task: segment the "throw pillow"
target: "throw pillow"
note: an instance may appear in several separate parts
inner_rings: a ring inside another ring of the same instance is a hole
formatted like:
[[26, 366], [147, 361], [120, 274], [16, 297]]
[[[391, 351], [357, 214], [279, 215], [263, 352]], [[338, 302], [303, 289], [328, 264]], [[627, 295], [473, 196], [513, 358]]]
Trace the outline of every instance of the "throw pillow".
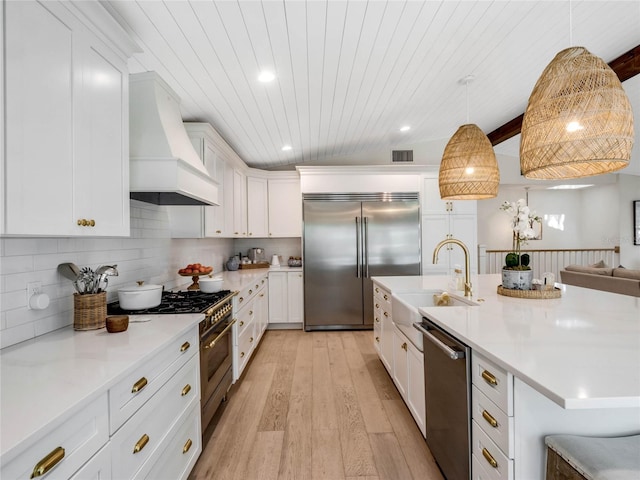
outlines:
[[589, 267], [594, 268], [607, 268], [607, 265], [603, 262], [605, 261], [601, 260], [593, 264], [589, 265]]

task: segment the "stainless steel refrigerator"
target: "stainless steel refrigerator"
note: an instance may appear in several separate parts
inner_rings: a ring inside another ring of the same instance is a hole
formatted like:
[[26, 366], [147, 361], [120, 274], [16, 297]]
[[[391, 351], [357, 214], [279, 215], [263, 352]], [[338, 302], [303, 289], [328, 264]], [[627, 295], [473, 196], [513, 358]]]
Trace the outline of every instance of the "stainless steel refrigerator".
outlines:
[[420, 275], [421, 257], [420, 213], [417, 193], [361, 194], [303, 194], [303, 234], [305, 330], [367, 329], [373, 326], [373, 288], [371, 277], [380, 276]]

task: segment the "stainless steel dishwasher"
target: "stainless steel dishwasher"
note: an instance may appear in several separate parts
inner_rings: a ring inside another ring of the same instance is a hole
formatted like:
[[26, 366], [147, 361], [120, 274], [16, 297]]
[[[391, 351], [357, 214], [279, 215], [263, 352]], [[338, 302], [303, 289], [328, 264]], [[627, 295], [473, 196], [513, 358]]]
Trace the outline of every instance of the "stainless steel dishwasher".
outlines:
[[470, 436], [470, 359], [471, 349], [423, 316], [421, 324], [415, 322], [414, 327], [423, 333], [426, 416], [426, 441], [437, 463], [447, 480], [470, 480], [471, 451]]

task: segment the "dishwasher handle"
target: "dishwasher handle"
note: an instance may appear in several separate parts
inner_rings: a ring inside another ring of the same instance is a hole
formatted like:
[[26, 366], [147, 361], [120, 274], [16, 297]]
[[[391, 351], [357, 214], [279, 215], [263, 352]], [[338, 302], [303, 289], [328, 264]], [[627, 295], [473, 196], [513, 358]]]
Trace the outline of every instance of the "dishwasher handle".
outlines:
[[464, 359], [465, 357], [465, 351], [457, 351], [442, 342], [419, 323], [414, 323], [413, 326], [418, 330], [429, 340], [443, 351], [447, 356], [453, 360]]

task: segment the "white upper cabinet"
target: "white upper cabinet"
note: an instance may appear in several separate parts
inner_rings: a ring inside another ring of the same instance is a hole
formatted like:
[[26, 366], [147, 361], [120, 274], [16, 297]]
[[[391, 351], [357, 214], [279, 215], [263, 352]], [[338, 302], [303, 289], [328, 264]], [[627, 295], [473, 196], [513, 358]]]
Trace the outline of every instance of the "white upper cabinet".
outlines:
[[240, 169], [234, 169], [233, 176], [233, 237], [246, 237], [248, 228], [247, 217], [246, 177], [246, 176]]
[[[5, 190], [2, 233], [10, 235], [80, 235], [129, 236], [128, 84], [127, 58], [135, 48], [126, 35], [100, 5], [24, 1], [4, 3], [5, 57], [3, 62], [6, 94], [4, 117], [6, 128]], [[96, 28], [96, 22], [106, 22], [103, 29]], [[107, 38], [102, 31], [114, 33]]]
[[270, 178], [268, 181], [268, 210], [269, 216], [268, 220], [269, 232], [269, 237], [300, 237], [302, 232], [302, 203], [300, 187], [300, 180], [297, 175], [292, 178]]
[[247, 212], [248, 236], [253, 237], [259, 237], [263, 238], [267, 236], [268, 230], [268, 215], [269, 209], [267, 191], [267, 179], [261, 177], [247, 176]]
[[476, 214], [477, 210], [477, 201], [473, 200], [461, 200], [453, 201], [441, 199], [439, 189], [438, 178], [423, 178], [422, 198], [421, 207], [423, 215], [428, 214], [443, 214], [447, 213], [456, 214]]

